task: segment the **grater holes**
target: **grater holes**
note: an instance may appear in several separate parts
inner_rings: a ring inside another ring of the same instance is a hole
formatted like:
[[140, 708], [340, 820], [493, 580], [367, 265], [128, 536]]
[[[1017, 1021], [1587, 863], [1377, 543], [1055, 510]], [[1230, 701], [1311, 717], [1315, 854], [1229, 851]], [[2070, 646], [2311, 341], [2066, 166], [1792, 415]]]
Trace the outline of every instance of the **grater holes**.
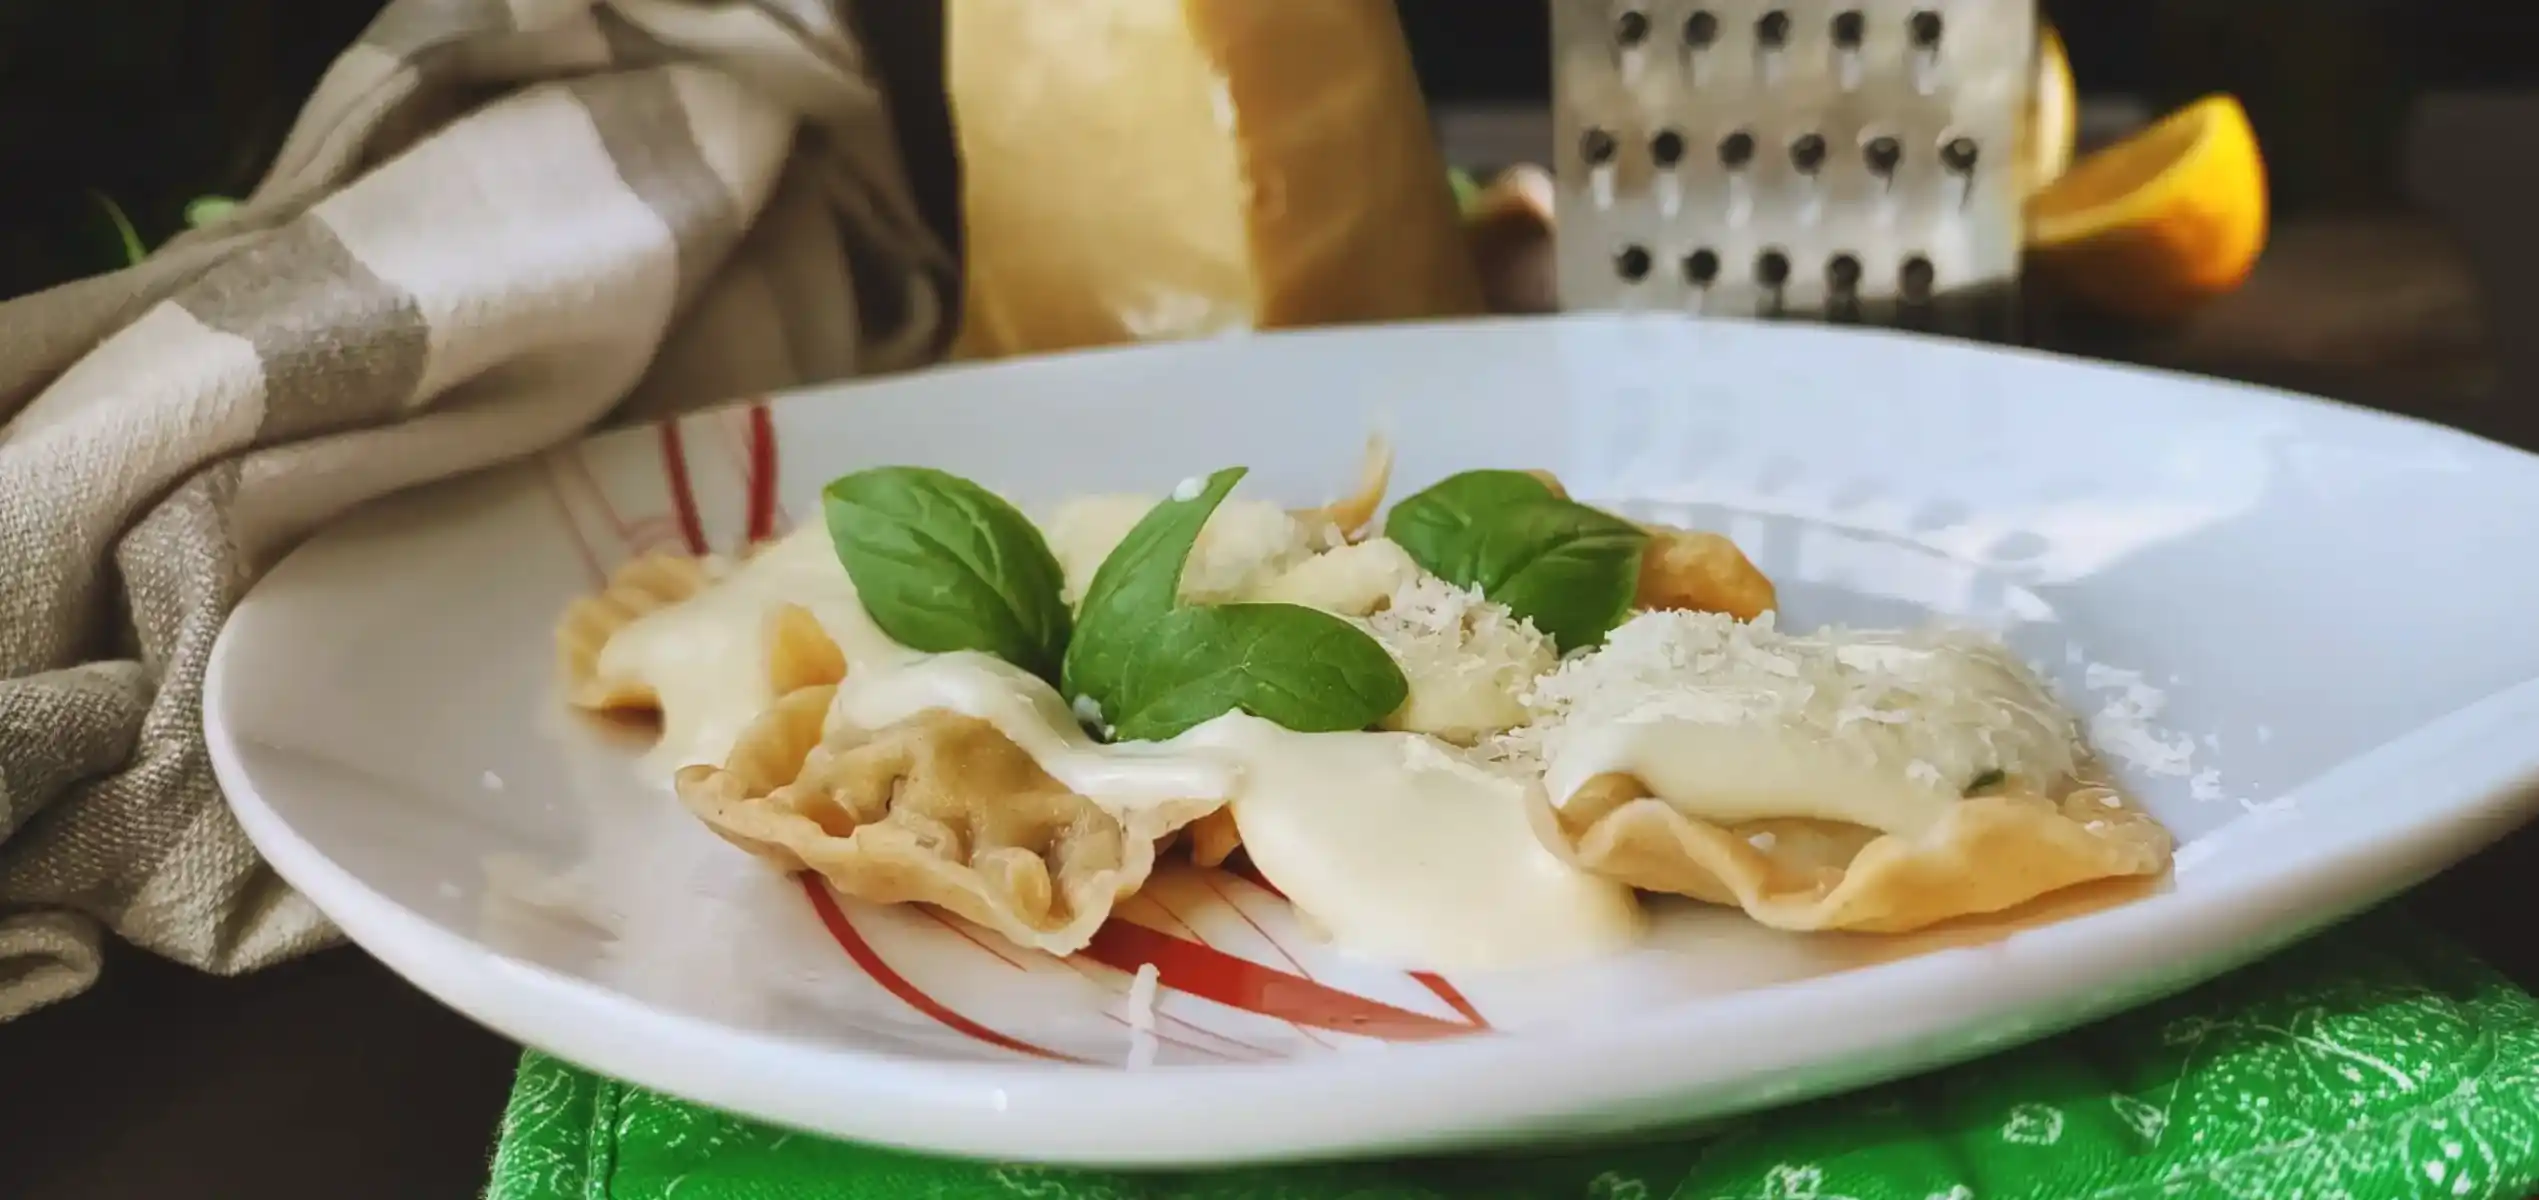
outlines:
[[1944, 22], [1942, 16], [1935, 10], [1924, 9], [1913, 12], [1908, 19], [1907, 25], [1910, 38], [1915, 48], [1927, 51], [1937, 49], [1944, 32]]
[[1814, 174], [1821, 166], [1826, 156], [1827, 148], [1825, 139], [1819, 134], [1811, 132], [1793, 139], [1788, 148], [1791, 162], [1794, 168], [1804, 174]]
[[1837, 48], [1845, 50], [1858, 50], [1865, 37], [1865, 15], [1859, 10], [1853, 9], [1836, 13], [1830, 24], [1831, 40]]
[[1731, 170], [1742, 169], [1751, 162], [1755, 149], [1755, 140], [1749, 132], [1739, 130], [1729, 134], [1719, 142], [1718, 152], [1721, 163]]
[[1917, 254], [1906, 258], [1901, 265], [1898, 278], [1899, 290], [1905, 302], [1915, 304], [1927, 303], [1931, 298], [1935, 282], [1935, 268], [1927, 257]]
[[1950, 137], [1942, 143], [1939, 152], [1940, 162], [1950, 172], [1961, 175], [1972, 174], [1979, 158], [1979, 145], [1972, 137], [1962, 136]]
[[1687, 47], [1697, 50], [1707, 49], [1716, 42], [1719, 30], [1718, 17], [1704, 8], [1693, 12], [1685, 19], [1682, 32], [1683, 41]]
[[1858, 323], [1862, 317], [1862, 306], [1858, 289], [1862, 274], [1862, 265], [1857, 257], [1848, 253], [1838, 253], [1828, 260], [1825, 269], [1825, 280], [1828, 294], [1827, 317], [1837, 323]]
[[1697, 287], [1707, 287], [1717, 280], [1721, 264], [1719, 257], [1712, 249], [1700, 248], [1682, 258], [1681, 267], [1686, 282]]
[[1580, 138], [1580, 155], [1589, 167], [1599, 167], [1610, 163], [1617, 152], [1618, 144], [1611, 133], [1601, 128], [1589, 128]]
[[1873, 174], [1883, 177], [1891, 177], [1901, 162], [1902, 150], [1900, 142], [1894, 137], [1886, 135], [1878, 135], [1869, 138], [1862, 143], [1862, 151], [1865, 164]]
[[1652, 162], [1661, 169], [1670, 169], [1676, 166], [1684, 156], [1686, 145], [1685, 137], [1678, 131], [1670, 128], [1662, 130], [1652, 137], [1649, 144], [1649, 152]]
[[1647, 248], [1637, 245], [1629, 245], [1615, 256], [1615, 268], [1618, 276], [1627, 282], [1638, 283], [1646, 277], [1653, 265], [1653, 259]]
[[1791, 19], [1785, 11], [1776, 9], [1765, 12], [1755, 23], [1755, 37], [1759, 48], [1768, 51], [1781, 49], [1787, 44], [1791, 28]]
[[1635, 9], [1622, 12], [1615, 18], [1614, 35], [1617, 46], [1626, 50], [1636, 48], [1646, 41], [1651, 31], [1650, 19], [1645, 12]]
[[1789, 277], [1791, 264], [1786, 253], [1778, 249], [1768, 249], [1757, 255], [1754, 266], [1754, 277], [1761, 286], [1772, 289], [1778, 289], [1785, 285]]

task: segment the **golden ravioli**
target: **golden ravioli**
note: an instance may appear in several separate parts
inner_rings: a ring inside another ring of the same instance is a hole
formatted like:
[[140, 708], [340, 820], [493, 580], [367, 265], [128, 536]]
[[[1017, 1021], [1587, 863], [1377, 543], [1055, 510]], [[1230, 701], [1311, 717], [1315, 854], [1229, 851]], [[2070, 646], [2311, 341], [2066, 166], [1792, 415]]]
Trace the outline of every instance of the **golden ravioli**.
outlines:
[[1230, 808], [1221, 808], [1192, 823], [1185, 831], [1189, 845], [1190, 858], [1198, 866], [1215, 867], [1225, 863], [1241, 846], [1240, 834]]
[[1603, 775], [1586, 782], [1563, 808], [1540, 810], [1550, 840], [1584, 868], [1639, 888], [1741, 908], [1764, 925], [1795, 931], [1905, 932], [1960, 917], [1997, 912], [2087, 881], [2157, 875], [2168, 868], [2175, 843], [2163, 826], [2105, 786], [2078, 786], [2056, 799], [2017, 784], [1955, 802], [1933, 826], [1914, 835], [1887, 834], [1860, 825], [1811, 819], [1758, 820], [1727, 827], [1686, 815], [1625, 775]]
[[1379, 436], [1369, 438], [1362, 459], [1358, 490], [1323, 506], [1296, 511], [1293, 516], [1310, 527], [1328, 526], [1338, 529], [1345, 540], [1356, 542], [1371, 527], [1388, 491], [1393, 458], [1388, 442]]
[[[1688, 610], [1720, 613], [1748, 621], [1777, 608], [1777, 588], [1727, 536], [1647, 522], [1635, 522], [1650, 538], [1644, 552], [1642, 569], [1632, 607], [1637, 610]], [[1559, 497], [1569, 498], [1564, 484], [1548, 470], [1533, 469], [1526, 472]]]
[[1112, 810], [1067, 789], [987, 721], [933, 709], [872, 733], [823, 734], [834, 688], [823, 685], [790, 693], [743, 732], [723, 767], [689, 766], [676, 774], [676, 789], [684, 804], [721, 837], [784, 870], [813, 870], [841, 893], [876, 903], [928, 903], [990, 929], [1018, 945], [1063, 955], [1083, 949], [1120, 901], [1141, 888], [1153, 871], [1159, 842], [1221, 807], [1218, 801], [1175, 802]]
[[558, 663], [569, 704], [591, 711], [657, 711], [659, 698], [648, 681], [601, 677], [599, 659], [608, 641], [627, 626], [652, 613], [683, 603], [711, 585], [723, 573], [717, 561], [678, 554], [652, 553], [620, 565], [597, 593], [574, 600], [559, 618], [554, 634]]
[[1725, 614], [1748, 622], [1777, 607], [1776, 587], [1729, 538], [1719, 534], [1643, 522], [1650, 539], [1644, 551], [1642, 569], [1633, 605], [1638, 610], [1684, 609]]
[[846, 654], [815, 608], [845, 586], [842, 570], [833, 589], [798, 578], [807, 547], [826, 554], [825, 541], [813, 547], [791, 538], [754, 547], [738, 565], [719, 558], [656, 553], [631, 561], [616, 571], [599, 592], [569, 604], [555, 629], [558, 660], [568, 702], [586, 710], [661, 719], [665, 746], [694, 762], [718, 762], [739, 726], [792, 689], [839, 682], [847, 668]]

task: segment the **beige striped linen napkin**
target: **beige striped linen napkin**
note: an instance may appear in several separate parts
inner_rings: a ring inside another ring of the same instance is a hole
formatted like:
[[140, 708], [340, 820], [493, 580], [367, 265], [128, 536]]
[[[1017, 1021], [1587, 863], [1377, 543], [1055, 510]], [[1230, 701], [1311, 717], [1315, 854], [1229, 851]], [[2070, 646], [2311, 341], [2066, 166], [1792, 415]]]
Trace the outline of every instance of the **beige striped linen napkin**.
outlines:
[[386, 492], [532, 453], [607, 419], [658, 414], [788, 384], [914, 366], [943, 354], [954, 269], [915, 211], [882, 97], [842, 0], [395, 0], [326, 74], [257, 191], [215, 227], [190, 232], [131, 269], [0, 304], [0, 833], [0, 1020], [76, 993], [94, 980], [107, 934], [213, 973], [251, 971], [328, 943], [327, 922], [262, 865], [219, 798], [200, 733], [200, 682], [215, 632], [255, 574], [315, 526]]

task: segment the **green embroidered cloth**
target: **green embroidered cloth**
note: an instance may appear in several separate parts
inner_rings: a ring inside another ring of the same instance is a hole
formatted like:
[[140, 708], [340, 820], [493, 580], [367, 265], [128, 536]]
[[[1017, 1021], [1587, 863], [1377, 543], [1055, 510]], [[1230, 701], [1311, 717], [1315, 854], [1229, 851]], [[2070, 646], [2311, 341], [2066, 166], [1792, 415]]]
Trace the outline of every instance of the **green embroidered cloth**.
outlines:
[[535, 1053], [525, 1055], [493, 1164], [489, 1200], [957, 1200], [1014, 1196], [1061, 1200], [1539, 1200], [2137, 1200], [2214, 1197], [2235, 1200], [2496, 1200], [2527, 1195], [2539, 1176], [2539, 1001], [2398, 913], [2372, 915], [2207, 987], [2038, 1045], [1877, 1089], [1745, 1118], [1695, 1134], [1585, 1150], [1162, 1174], [1067, 1170], [938, 1160], [787, 1132], [595, 1076]]

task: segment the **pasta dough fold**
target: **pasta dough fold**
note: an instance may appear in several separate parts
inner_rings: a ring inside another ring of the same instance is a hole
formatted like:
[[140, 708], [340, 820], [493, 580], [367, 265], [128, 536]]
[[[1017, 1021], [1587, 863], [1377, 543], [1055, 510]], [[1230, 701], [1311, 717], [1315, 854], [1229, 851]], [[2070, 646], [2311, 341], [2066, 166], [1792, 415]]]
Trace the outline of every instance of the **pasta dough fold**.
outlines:
[[2082, 785], [2055, 799], [2010, 780], [1999, 789], [1954, 803], [1932, 826], [1912, 834], [1884, 834], [1864, 826], [1807, 818], [1744, 821], [1728, 827], [1692, 816], [1655, 797], [1629, 775], [1607, 774], [1590, 780], [1559, 810], [1546, 805], [1538, 811], [1538, 831], [1583, 868], [1639, 888], [1740, 908], [1764, 925], [1791, 931], [1906, 932], [1958, 917], [1997, 912], [2091, 880], [2156, 875], [2168, 869], [2174, 842], [2163, 826], [2104, 786]]
[[1020, 747], [986, 721], [934, 708], [872, 733], [841, 727], [823, 735], [834, 687], [820, 685], [791, 692], [741, 734], [724, 766], [690, 766], [679, 771], [674, 784], [683, 803], [722, 838], [784, 870], [812, 870], [842, 894], [877, 903], [926, 903], [956, 914], [1023, 946], [1065, 956], [1083, 948], [1119, 902], [1137, 891], [1153, 873], [1159, 842], [1222, 807], [1220, 801], [1171, 802], [1111, 810], [1058, 784]]

